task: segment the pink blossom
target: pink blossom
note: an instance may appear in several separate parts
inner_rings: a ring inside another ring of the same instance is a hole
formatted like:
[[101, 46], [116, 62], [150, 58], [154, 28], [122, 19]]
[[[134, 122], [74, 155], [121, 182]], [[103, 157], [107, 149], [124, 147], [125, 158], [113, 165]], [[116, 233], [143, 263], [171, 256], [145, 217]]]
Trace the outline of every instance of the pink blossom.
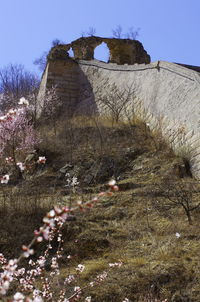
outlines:
[[109, 263], [109, 267], [121, 267], [123, 263], [120, 261], [121, 262]]
[[11, 157], [16, 161], [16, 155], [19, 150], [23, 154], [32, 151], [34, 147], [40, 140], [33, 126], [33, 125], [28, 117], [28, 112], [23, 109], [10, 109], [5, 116], [0, 117], [0, 145], [1, 157], [6, 152], [7, 157]]
[[[21, 292], [16, 292], [13, 298], [12, 302], [40, 302], [54, 300], [54, 289], [52, 285], [55, 284], [55, 279], [60, 273], [58, 260], [62, 257], [63, 248], [61, 243], [63, 242], [62, 237], [61, 228], [68, 217], [68, 213], [72, 213], [80, 207], [78, 206], [73, 208], [56, 206], [52, 210], [47, 213], [43, 220], [44, 225], [34, 232], [35, 236], [28, 246], [22, 246], [23, 252], [18, 259], [12, 259], [8, 261], [1, 253], [0, 256], [0, 262], [2, 269], [0, 273], [0, 294], [5, 295], [9, 288], [11, 282], [15, 280], [19, 282]], [[83, 264], [79, 264], [76, 268], [77, 273], [74, 275], [69, 275], [62, 281], [61, 286], [62, 286], [58, 297], [56, 295], [56, 301], [61, 302], [77, 301], [81, 296], [82, 289], [78, 286], [77, 282], [80, 274], [84, 271], [85, 267]], [[48, 240], [44, 254], [35, 260], [29, 260], [30, 269], [22, 267], [18, 269], [18, 264], [23, 256], [28, 258], [34, 251], [31, 247], [44, 240], [42, 239]], [[107, 278], [108, 272], [104, 271], [91, 281], [86, 287], [98, 285]], [[50, 251], [53, 247], [53, 242], [56, 238], [59, 243], [55, 256], [52, 257]], [[44, 274], [45, 265], [49, 259], [51, 256], [51, 271], [48, 275]], [[66, 298], [68, 285], [74, 287], [74, 293], [68, 298]], [[109, 267], [119, 267], [123, 264], [120, 259], [118, 262], [110, 263]], [[95, 197], [90, 201], [82, 204], [84, 205], [92, 204], [100, 199], [100, 194], [99, 197]], [[109, 196], [109, 192], [114, 189], [112, 187], [101, 196]], [[91, 296], [82, 299], [86, 302], [91, 302]], [[37, 284], [39, 280], [41, 281], [39, 289], [37, 289]], [[32, 298], [25, 296], [25, 292], [32, 297]], [[130, 302], [126, 297], [123, 302]], [[67, 259], [71, 258], [70, 254]], [[162, 302], [168, 302], [166, 300]]]
[[7, 163], [11, 163], [15, 160], [11, 157], [6, 157], [5, 162]]
[[81, 288], [79, 286], [75, 286], [74, 289], [75, 292], [81, 292]]
[[[0, 285], [0, 293], [1, 295], [5, 295], [7, 291], [9, 288], [10, 282], [7, 280], [2, 280], [1, 284]], [[1, 274], [0, 276], [1, 278]]]
[[96, 278], [97, 282], [101, 282], [105, 280], [107, 278], [108, 274], [105, 270], [103, 273], [98, 275]]
[[22, 248], [24, 252], [24, 254], [23, 252], [24, 257], [28, 258], [29, 256], [34, 254], [34, 250], [27, 247], [28, 246], [23, 245]]
[[65, 283], [69, 284], [75, 280], [75, 276], [74, 275], [70, 275], [65, 279]]
[[6, 264], [7, 262], [7, 261], [3, 254], [1, 252], [0, 255], [0, 264], [3, 265], [1, 264]]

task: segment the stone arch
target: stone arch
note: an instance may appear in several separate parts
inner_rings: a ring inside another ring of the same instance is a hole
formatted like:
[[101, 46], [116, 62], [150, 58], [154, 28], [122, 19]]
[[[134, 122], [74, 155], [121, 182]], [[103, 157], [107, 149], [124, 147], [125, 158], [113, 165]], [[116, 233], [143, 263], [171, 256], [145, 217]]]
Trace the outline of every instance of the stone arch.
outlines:
[[74, 52], [75, 59], [90, 60], [94, 59], [94, 50], [98, 45], [102, 43], [102, 38], [93, 36], [89, 37], [83, 37], [76, 40], [71, 43], [72, 48]]
[[94, 52], [94, 59], [108, 63], [110, 56], [110, 49], [108, 47], [107, 43], [102, 41], [102, 43], [95, 47]]
[[144, 49], [142, 44], [139, 41], [127, 39], [105, 38], [94, 36], [88, 37], [82, 37], [72, 42], [70, 45], [72, 47], [74, 54], [74, 58], [80, 60], [94, 60], [94, 52], [95, 48], [103, 42], [106, 43], [110, 51], [109, 62], [113, 63], [122, 64], [129, 64], [131, 65], [136, 63], [140, 64], [144, 63], [146, 64], [150, 63], [150, 57]]

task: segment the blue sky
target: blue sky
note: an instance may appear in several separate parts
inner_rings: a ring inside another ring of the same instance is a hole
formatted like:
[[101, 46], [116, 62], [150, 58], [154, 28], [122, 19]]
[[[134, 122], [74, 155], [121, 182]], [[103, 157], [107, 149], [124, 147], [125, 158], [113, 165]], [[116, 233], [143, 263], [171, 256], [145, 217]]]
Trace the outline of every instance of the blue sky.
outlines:
[[96, 35], [108, 37], [112, 36], [112, 31], [116, 26], [120, 24], [126, 33], [132, 25], [135, 29], [140, 28], [138, 40], [142, 42], [144, 47], [150, 55], [153, 61], [158, 60], [163, 60], [200, 66], [200, 20], [199, 16], [200, 8], [200, 0], [89, 0], [78, 0], [74, 1], [64, 0], [0, 0], [0, 35], [1, 39], [0, 54], [0, 68], [10, 63], [22, 63], [28, 70], [35, 71], [38, 69], [33, 64], [34, 59], [40, 56], [44, 51], [49, 49], [53, 39], [57, 38], [67, 43], [79, 37], [83, 31], [87, 31], [90, 26], [96, 28]]

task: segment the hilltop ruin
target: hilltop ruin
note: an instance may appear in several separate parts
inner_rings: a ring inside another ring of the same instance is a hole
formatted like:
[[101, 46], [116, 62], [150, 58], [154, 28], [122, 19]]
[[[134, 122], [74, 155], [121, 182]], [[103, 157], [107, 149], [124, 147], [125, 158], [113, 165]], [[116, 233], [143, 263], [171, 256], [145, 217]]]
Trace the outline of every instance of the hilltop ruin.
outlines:
[[127, 64], [132, 65], [136, 63], [140, 64], [144, 63], [146, 64], [150, 63], [150, 57], [144, 49], [142, 43], [136, 40], [124, 39], [109, 38], [105, 38], [94, 36], [88, 37], [82, 37], [70, 43], [71, 44], [58, 45], [52, 48], [49, 54], [48, 58], [49, 60], [54, 59], [66, 59], [68, 56], [68, 52], [71, 47], [74, 53], [74, 60], [94, 60], [94, 51], [96, 47], [103, 43], [103, 42], [107, 44], [110, 53], [108, 63], [116, 63], [120, 65]]

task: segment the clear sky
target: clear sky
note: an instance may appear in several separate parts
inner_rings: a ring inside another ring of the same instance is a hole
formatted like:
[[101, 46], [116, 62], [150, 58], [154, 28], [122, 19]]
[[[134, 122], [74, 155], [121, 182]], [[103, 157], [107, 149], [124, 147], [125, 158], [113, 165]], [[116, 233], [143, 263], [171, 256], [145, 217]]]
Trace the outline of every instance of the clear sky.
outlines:
[[28, 69], [33, 71], [38, 69], [33, 65], [33, 61], [45, 51], [49, 49], [53, 39], [57, 38], [67, 43], [81, 36], [81, 32], [89, 30], [87, 29], [92, 26], [96, 29], [96, 35], [108, 37], [112, 37], [112, 31], [117, 25], [121, 25], [125, 33], [132, 25], [135, 29], [140, 28], [138, 40], [142, 42], [144, 47], [151, 56], [152, 61], [159, 60], [163, 60], [200, 66], [200, 0], [73, 0], [0, 0], [0, 35], [1, 39], [0, 52], [0, 68], [10, 63], [21, 63]]

